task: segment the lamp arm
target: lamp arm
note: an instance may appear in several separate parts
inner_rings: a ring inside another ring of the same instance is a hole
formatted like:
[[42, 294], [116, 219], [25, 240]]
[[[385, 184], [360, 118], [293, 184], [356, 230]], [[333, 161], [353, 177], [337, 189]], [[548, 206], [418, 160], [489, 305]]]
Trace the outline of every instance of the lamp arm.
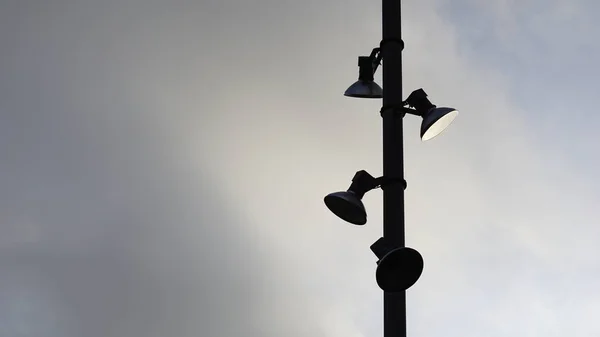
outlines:
[[422, 117], [422, 114], [415, 109], [410, 108], [405, 106], [405, 107], [402, 108], [402, 112], [405, 114], [409, 114], [417, 116]]
[[356, 193], [361, 199], [363, 195], [371, 190], [379, 188], [383, 189], [387, 186], [398, 183], [403, 185], [403, 188], [406, 189], [407, 183], [403, 178], [389, 177], [383, 176], [375, 178], [364, 170], [356, 172], [351, 184], [348, 190]]
[[382, 59], [382, 55], [380, 51], [380, 48], [374, 48], [372, 51], [370, 56], [369, 57], [372, 61], [373, 71], [373, 73], [374, 75], [378, 67], [381, 63]]

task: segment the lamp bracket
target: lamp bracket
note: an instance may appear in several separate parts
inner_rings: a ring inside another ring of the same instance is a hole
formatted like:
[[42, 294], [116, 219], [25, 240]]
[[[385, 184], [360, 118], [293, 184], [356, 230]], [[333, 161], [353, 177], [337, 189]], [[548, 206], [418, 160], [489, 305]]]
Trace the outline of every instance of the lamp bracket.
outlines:
[[360, 171], [356, 172], [352, 180], [352, 183], [349, 189], [361, 197], [367, 192], [374, 189], [379, 188], [384, 189], [388, 186], [395, 184], [402, 184], [404, 189], [406, 189], [407, 185], [406, 181], [400, 177], [389, 177], [383, 176], [375, 178], [364, 170]]
[[369, 57], [370, 61], [371, 60], [373, 69], [373, 73], [374, 75], [378, 67], [381, 63], [382, 57], [380, 50], [380, 48], [374, 48], [371, 53]]
[[391, 39], [385, 39], [380, 42], [380, 47], [377, 47], [373, 49], [369, 57], [370, 60], [372, 61], [373, 73], [374, 74], [381, 63], [383, 56], [381, 52], [381, 49], [385, 44], [394, 42], [400, 44], [402, 50], [403, 48], [404, 50], [404, 41], [401, 39], [393, 38]]
[[412, 92], [403, 103], [404, 104], [409, 106], [413, 108], [419, 116], [423, 115], [432, 108], [437, 107], [429, 101], [427, 93], [421, 88]]
[[391, 251], [397, 248], [398, 248], [398, 246], [391, 244], [388, 240], [383, 237], [381, 237], [375, 242], [370, 246], [371, 251], [375, 254], [378, 259], [377, 264], [379, 264], [380, 260], [387, 254]]
[[383, 117], [385, 113], [389, 111], [395, 115], [399, 115], [403, 117], [407, 114], [409, 114], [417, 116], [422, 116], [422, 114], [415, 109], [413, 109], [408, 107], [407, 108], [408, 104], [405, 100], [401, 105], [393, 105], [383, 106], [380, 111], [380, 115]]

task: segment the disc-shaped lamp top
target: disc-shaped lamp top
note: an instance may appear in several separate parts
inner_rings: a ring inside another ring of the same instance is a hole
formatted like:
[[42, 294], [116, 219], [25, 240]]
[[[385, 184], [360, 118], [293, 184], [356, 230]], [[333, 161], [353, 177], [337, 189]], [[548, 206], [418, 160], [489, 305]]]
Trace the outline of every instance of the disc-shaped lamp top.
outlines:
[[420, 253], [412, 248], [402, 247], [391, 251], [381, 259], [377, 268], [376, 275], [376, 280], [381, 289], [387, 292], [401, 292], [411, 287], [420, 277], [422, 273], [424, 264], [423, 259]]
[[356, 225], [363, 225], [367, 222], [365, 208], [360, 198], [354, 193], [350, 191], [343, 191], [329, 194], [324, 199], [325, 204], [330, 210], [330, 211], [343, 220]]
[[443, 107], [436, 107], [428, 111], [423, 117], [421, 128], [421, 139], [424, 141], [429, 140], [437, 136], [451, 124], [458, 114], [457, 110], [453, 108]]
[[368, 81], [358, 80], [347, 89], [344, 94], [345, 96], [359, 98], [383, 98], [383, 90], [378, 84], [373, 81]]

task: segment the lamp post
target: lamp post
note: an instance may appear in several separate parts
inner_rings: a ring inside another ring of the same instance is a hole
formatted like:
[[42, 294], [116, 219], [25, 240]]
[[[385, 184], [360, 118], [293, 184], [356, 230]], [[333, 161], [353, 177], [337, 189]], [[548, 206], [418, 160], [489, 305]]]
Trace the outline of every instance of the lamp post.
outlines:
[[[404, 180], [403, 137], [402, 88], [402, 52], [404, 44], [401, 38], [401, 0], [382, 0], [382, 41], [380, 45], [384, 63], [383, 72], [383, 106], [381, 112], [383, 123], [383, 176]], [[405, 247], [404, 185], [392, 184], [383, 189], [383, 238], [391, 245], [398, 247]], [[383, 333], [385, 337], [406, 337], [406, 297], [405, 291], [395, 292], [384, 291], [383, 307], [384, 323]], [[422, 270], [422, 257], [421, 259], [421, 272]]]
[[[406, 185], [404, 178], [403, 137], [403, 118], [407, 114], [423, 117], [420, 133], [422, 140], [428, 140], [440, 134], [454, 119], [458, 113], [455, 109], [435, 106], [428, 100], [427, 95], [423, 89], [414, 90], [406, 100], [402, 100], [402, 62], [401, 55], [404, 45], [401, 36], [401, 0], [382, 0], [383, 37], [379, 48], [373, 49], [371, 56], [359, 56], [359, 79], [345, 91], [346, 96], [360, 98], [382, 98], [383, 104], [380, 112], [383, 120], [383, 176], [375, 178], [365, 171], [357, 171], [348, 190], [329, 194], [323, 199], [328, 208], [341, 219], [356, 225], [364, 225], [367, 220], [366, 210], [361, 200], [364, 194], [372, 189], [379, 188], [383, 189], [383, 237], [376, 241], [370, 248], [379, 259], [376, 274], [377, 283], [384, 292], [384, 337], [406, 337], [406, 290], [417, 281], [423, 271], [423, 259], [417, 251], [405, 246], [405, 225], [404, 192]], [[383, 90], [374, 81], [374, 74], [383, 59]]]

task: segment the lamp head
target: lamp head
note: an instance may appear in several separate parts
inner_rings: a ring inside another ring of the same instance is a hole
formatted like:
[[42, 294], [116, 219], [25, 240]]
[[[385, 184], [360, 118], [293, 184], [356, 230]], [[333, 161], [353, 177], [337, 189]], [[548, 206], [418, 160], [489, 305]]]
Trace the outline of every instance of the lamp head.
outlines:
[[362, 169], [356, 173], [352, 180], [352, 183], [347, 191], [335, 192], [327, 195], [324, 199], [326, 206], [338, 217], [350, 223], [357, 225], [364, 225], [367, 220], [366, 210], [362, 201], [364, 194], [378, 185], [378, 180]]
[[358, 58], [359, 72], [359, 79], [354, 83], [345, 91], [344, 95], [349, 97], [362, 98], [383, 98], [383, 90], [378, 84], [374, 82], [374, 72], [375, 70], [373, 57], [361, 56]]
[[412, 92], [406, 100], [406, 103], [414, 108], [423, 119], [421, 126], [420, 136], [423, 141], [430, 140], [444, 131], [452, 122], [458, 114], [457, 110], [453, 108], [443, 107], [437, 107], [429, 101], [426, 94], [423, 89], [419, 89]]
[[324, 202], [331, 212], [343, 220], [356, 225], [363, 225], [366, 223], [367, 219], [366, 211], [361, 199], [355, 192], [349, 190], [347, 191], [335, 192], [328, 195], [324, 198]]
[[419, 252], [409, 247], [400, 247], [389, 251], [378, 263], [376, 274], [376, 279], [377, 283], [382, 290], [393, 293], [405, 291], [417, 282], [422, 273], [424, 265], [423, 258]]
[[456, 109], [447, 107], [436, 107], [429, 110], [423, 117], [420, 134], [422, 140], [425, 141], [429, 140], [435, 137], [440, 134], [451, 124], [458, 114], [458, 112]]

